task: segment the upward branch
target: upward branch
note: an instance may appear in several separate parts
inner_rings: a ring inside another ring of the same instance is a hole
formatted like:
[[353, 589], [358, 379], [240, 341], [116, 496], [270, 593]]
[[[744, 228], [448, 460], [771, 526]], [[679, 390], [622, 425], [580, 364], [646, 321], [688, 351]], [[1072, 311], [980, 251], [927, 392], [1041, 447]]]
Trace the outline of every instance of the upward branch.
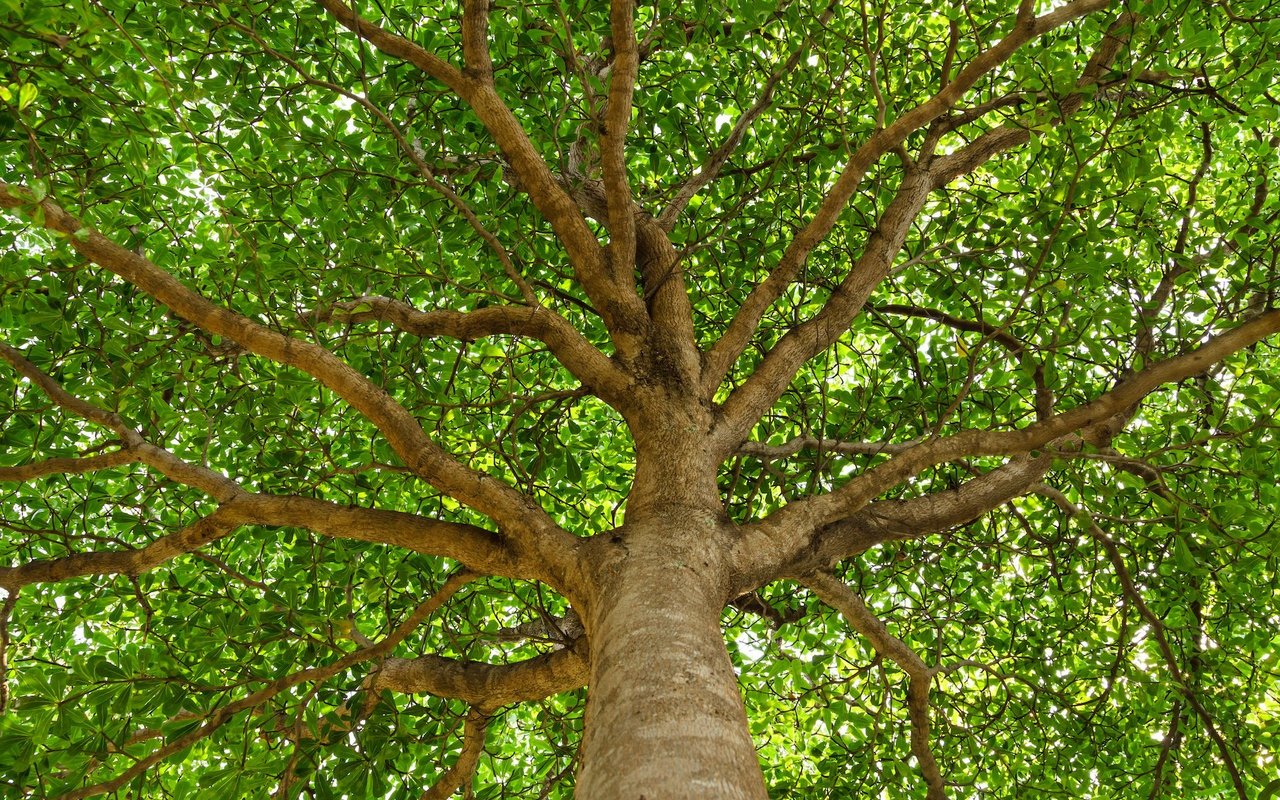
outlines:
[[1199, 374], [1227, 357], [1280, 331], [1280, 310], [1272, 310], [1211, 339], [1197, 349], [1153, 365], [1116, 385], [1113, 389], [1080, 406], [1046, 418], [1021, 429], [1001, 431], [968, 429], [946, 437], [929, 439], [904, 450], [833, 491], [789, 503], [759, 524], [764, 537], [753, 548], [769, 547], [772, 551], [768, 557], [784, 560], [801, 555], [824, 527], [851, 517], [879, 495], [938, 464], [980, 456], [1014, 456], [1034, 451], [1056, 440], [1104, 422], [1136, 404], [1160, 386]]
[[708, 353], [704, 372], [703, 391], [705, 396], [712, 396], [733, 364], [744, 351], [764, 315], [804, 266], [813, 250], [829, 235], [866, 173], [882, 156], [900, 146], [910, 135], [942, 115], [985, 75], [1006, 61], [1024, 44], [1072, 21], [1107, 6], [1109, 0], [1074, 0], [1038, 18], [1020, 13], [1010, 32], [998, 43], [978, 56], [958, 73], [956, 77], [930, 99], [914, 107], [886, 127], [878, 130], [857, 149], [807, 225], [798, 233], [767, 277], [752, 290], [723, 334]]
[[[47, 198], [39, 203], [45, 228], [65, 236], [69, 244], [85, 258], [123, 278], [184, 319], [210, 333], [229, 338], [252, 353], [298, 369], [316, 378], [366, 417], [381, 431], [397, 454], [414, 473], [443, 492], [494, 520], [516, 541], [559, 570], [570, 570], [577, 541], [560, 528], [530, 499], [508, 485], [464, 465], [431, 441], [415, 418], [390, 395], [324, 347], [276, 332], [211, 302], [144, 257], [113, 242], [88, 227]], [[0, 183], [0, 206], [8, 210], [32, 206], [33, 199], [28, 191]]]
[[621, 353], [636, 352], [647, 326], [647, 314], [636, 292], [611, 280], [604, 251], [577, 206], [557, 181], [516, 117], [498, 95], [490, 74], [469, 74], [472, 65], [487, 62], [487, 55], [481, 60], [481, 16], [487, 19], [486, 3], [470, 2], [463, 16], [468, 25], [464, 33], [469, 55], [468, 72], [461, 71], [408, 39], [388, 31], [359, 16], [341, 0], [317, 0], [341, 24], [388, 56], [410, 63], [449, 88], [471, 108], [502, 151], [519, 180], [520, 185], [550, 224], [567, 253], [580, 283], [602, 317]]

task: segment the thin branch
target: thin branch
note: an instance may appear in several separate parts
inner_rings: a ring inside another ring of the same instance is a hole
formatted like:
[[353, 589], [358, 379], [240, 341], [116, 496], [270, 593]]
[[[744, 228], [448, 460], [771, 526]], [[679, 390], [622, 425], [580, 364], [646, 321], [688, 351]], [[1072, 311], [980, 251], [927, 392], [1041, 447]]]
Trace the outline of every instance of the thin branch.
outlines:
[[491, 720], [490, 716], [473, 707], [468, 711], [464, 724], [462, 741], [463, 745], [457, 760], [442, 774], [435, 784], [421, 795], [421, 800], [448, 800], [458, 789], [470, 784], [474, 777], [480, 757], [484, 750], [487, 729]]
[[[716, 179], [755, 121], [771, 106], [774, 93], [782, 78], [789, 74], [798, 66], [808, 48], [808, 43], [795, 49], [785, 63], [772, 72], [766, 80], [755, 103], [740, 116], [726, 138], [706, 159], [677, 189], [674, 196], [658, 216], [657, 222], [664, 231], [670, 231], [694, 196], [706, 186]], [[824, 27], [833, 16], [835, 4], [831, 3], [818, 18], [818, 24]]]
[[[251, 352], [309, 373], [375, 424], [407, 466], [434, 487], [496, 521], [510, 537], [522, 541], [558, 574], [571, 575], [578, 542], [519, 490], [467, 466], [432, 442], [413, 415], [381, 388], [324, 347], [281, 334], [207, 300], [144, 257], [113, 242], [81, 223], [48, 198], [37, 204], [44, 216], [44, 227], [66, 236], [69, 244], [82, 255], [136, 286], [179, 316], [209, 332], [229, 338]], [[29, 190], [0, 183], [0, 207], [7, 209], [29, 208], [36, 204]], [[235, 485], [228, 481], [224, 491], [232, 491]], [[127, 445], [135, 442], [122, 433]], [[206, 488], [216, 498], [220, 493]]]
[[827, 237], [867, 171], [885, 154], [900, 146], [909, 135], [945, 113], [985, 75], [1003, 63], [1024, 44], [1076, 19], [1105, 7], [1109, 0], [1073, 0], [1038, 18], [1020, 15], [1010, 32], [997, 44], [980, 54], [930, 99], [916, 106], [870, 137], [857, 149], [806, 227], [798, 233], [768, 276], [752, 290], [721, 337], [708, 353], [702, 388], [705, 396], [712, 396], [733, 364], [745, 349], [764, 315], [800, 271], [815, 247]]
[[282, 692], [305, 682], [324, 681], [359, 663], [385, 657], [389, 652], [464, 586], [476, 578], [474, 574], [464, 572], [453, 576], [431, 597], [422, 603], [383, 640], [374, 645], [354, 651], [326, 666], [309, 668], [286, 675], [272, 682], [262, 689], [212, 712], [203, 724], [141, 758], [115, 778], [78, 789], [61, 796], [55, 800], [74, 800], [114, 792], [158, 763], [206, 738], [243, 711], [257, 707]]
[[862, 599], [842, 581], [829, 572], [816, 572], [799, 580], [825, 603], [839, 612], [855, 630], [869, 641], [877, 653], [892, 660], [909, 675], [908, 706], [911, 723], [911, 749], [927, 784], [926, 800], [946, 800], [946, 784], [930, 746], [929, 692], [935, 670], [931, 668], [903, 641], [890, 633], [884, 623], [873, 614]]
[[1046, 485], [1037, 485], [1034, 491], [1050, 500], [1069, 516], [1081, 520], [1091, 536], [1102, 547], [1120, 582], [1124, 596], [1136, 609], [1150, 628], [1177, 690], [1194, 710], [1217, 748], [1220, 756], [1229, 773], [1234, 787], [1241, 800], [1248, 800], [1248, 794], [1238, 767], [1229, 745], [1217, 728], [1211, 714], [1200, 701], [1191, 683], [1183, 673], [1169, 640], [1167, 629], [1160, 617], [1153, 612], [1145, 602], [1132, 577], [1117, 544], [1085, 510], [1070, 501], [1064, 494]]
[[770, 445], [759, 442], [744, 442], [737, 450], [738, 455], [753, 456], [768, 461], [783, 459], [794, 455], [804, 450], [816, 450], [821, 452], [851, 455], [894, 455], [918, 444], [919, 440], [912, 440], [902, 443], [846, 441], [810, 436], [798, 436], [785, 443], [778, 445]]
[[611, 39], [614, 55], [609, 77], [608, 101], [599, 144], [610, 240], [608, 254], [613, 279], [619, 288], [631, 285], [635, 261], [636, 241], [634, 205], [626, 167], [626, 138], [629, 131], [638, 66], [638, 54], [634, 24], [635, 0], [612, 0], [610, 7]]
[[0, 482], [24, 482], [37, 478], [57, 474], [80, 474], [138, 462], [142, 460], [140, 455], [127, 449], [122, 449], [107, 453], [84, 457], [53, 458], [12, 467], [0, 467]]

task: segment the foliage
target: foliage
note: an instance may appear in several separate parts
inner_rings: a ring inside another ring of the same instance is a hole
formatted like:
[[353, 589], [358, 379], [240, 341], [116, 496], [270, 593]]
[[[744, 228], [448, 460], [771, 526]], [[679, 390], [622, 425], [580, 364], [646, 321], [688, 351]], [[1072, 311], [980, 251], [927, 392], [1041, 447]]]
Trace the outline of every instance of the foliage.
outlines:
[[[374, 307], [384, 297], [422, 311], [526, 308], [529, 293], [616, 362], [624, 357], [614, 328], [507, 148], [459, 92], [346, 30], [322, 5], [291, 2], [5, 2], [0, 8], [0, 166], [14, 198], [0, 234], [0, 339], [82, 401], [117, 414], [151, 444], [255, 493], [391, 510], [495, 530], [487, 511], [421, 473], [335, 386], [203, 326], [85, 253], [91, 230], [140, 254], [202, 296], [267, 328], [330, 350], [407, 410], [435, 444], [471, 469], [529, 496], [562, 528], [584, 538], [621, 525], [639, 457], [627, 421], [542, 338], [516, 330], [419, 334]], [[745, 526], [889, 461], [890, 447], [971, 429], [1011, 430], [1095, 400], [1127, 379], [1270, 311], [1280, 287], [1275, 186], [1280, 108], [1274, 89], [1280, 15], [1269, 3], [1144, 0], [1082, 16], [1017, 49], [954, 104], [932, 144], [942, 159], [1006, 130], [1022, 136], [931, 194], [865, 306], [788, 381], [717, 475], [726, 513]], [[1053, 467], [1019, 498], [934, 535], [889, 541], [842, 561], [838, 571], [899, 638], [934, 666], [932, 749], [956, 797], [1211, 797], [1257, 795], [1280, 770], [1277, 424], [1280, 378], [1275, 343], [1262, 340], [1154, 390], [1107, 435], [1052, 441]], [[251, 525], [139, 574], [81, 575], [9, 590], [6, 640], [8, 708], [0, 721], [0, 782], [7, 797], [58, 797], [111, 778], [285, 675], [331, 663], [386, 635], [458, 572], [457, 558], [278, 521]], [[774, 3], [685, 0], [635, 9], [640, 56], [624, 164], [637, 205], [656, 218], [699, 171], [727, 156], [669, 231], [704, 353], [815, 217], [860, 147], [922, 103], [1011, 29], [1011, 4]], [[777, 580], [727, 609], [723, 620], [768, 784], [779, 797], [918, 797], [903, 670], [795, 581]], [[466, 702], [362, 689], [374, 669], [364, 661], [272, 694], [111, 791], [117, 797], [381, 797], [424, 791], [458, 758]], [[98, 457], [121, 448], [122, 435], [52, 402], [30, 377], [8, 370], [0, 394], [0, 565], [142, 548], [213, 512], [221, 500], [142, 461], [17, 478], [22, 465]], [[493, 3], [488, 40], [496, 92], [570, 195], [601, 173], [599, 141], [614, 49], [608, 3]], [[793, 328], [829, 308], [906, 182], [903, 169], [936, 131], [922, 124], [871, 164], [838, 218], [767, 311], [711, 398], [722, 404], [748, 383]], [[566, 616], [569, 602], [544, 582], [482, 569], [398, 645], [397, 653], [507, 664], [558, 651]], [[586, 694], [583, 689], [491, 711], [474, 782], [476, 798], [569, 796]], [[455, 66], [464, 63], [459, 3], [379, 3], [356, 11]], [[1006, 462], [995, 452], [941, 462], [880, 493], [882, 501], [946, 492]], [[1125, 44], [1092, 81], [1080, 77], [1111, 35]], [[60, 231], [40, 202], [55, 201], [85, 227]], [[588, 209], [590, 231], [607, 241], [609, 220]]]

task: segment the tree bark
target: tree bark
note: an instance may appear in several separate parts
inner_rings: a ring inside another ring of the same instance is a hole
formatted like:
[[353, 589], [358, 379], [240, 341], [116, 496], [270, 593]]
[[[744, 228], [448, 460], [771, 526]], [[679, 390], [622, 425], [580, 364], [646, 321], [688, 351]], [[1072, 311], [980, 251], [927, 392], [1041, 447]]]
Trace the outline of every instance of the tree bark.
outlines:
[[686, 507], [645, 516], [667, 524], [629, 523], [617, 531], [609, 550], [596, 560], [599, 592], [587, 619], [591, 648], [591, 668], [583, 757], [576, 790], [578, 800], [677, 800], [681, 799], [762, 800], [767, 795], [734, 670], [726, 648], [719, 618], [727, 600], [728, 571], [720, 555], [724, 538], [732, 534], [731, 525], [714, 512]]

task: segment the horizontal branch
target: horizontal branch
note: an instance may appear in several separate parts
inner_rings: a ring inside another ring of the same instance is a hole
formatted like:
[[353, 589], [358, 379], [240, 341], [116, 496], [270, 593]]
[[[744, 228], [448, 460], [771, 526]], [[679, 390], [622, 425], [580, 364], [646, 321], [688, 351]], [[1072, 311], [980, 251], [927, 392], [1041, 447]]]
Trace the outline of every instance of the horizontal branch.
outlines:
[[81, 474], [128, 464], [138, 463], [141, 459], [140, 455], [127, 449], [123, 449], [92, 456], [78, 457], [53, 458], [11, 467], [0, 467], [0, 482], [23, 482], [55, 474]]
[[13, 567], [0, 567], [0, 586], [11, 592], [28, 584], [53, 582], [94, 575], [140, 575], [177, 557], [196, 551], [246, 525], [305, 529], [324, 536], [389, 545], [424, 554], [453, 559], [479, 574], [528, 579], [545, 579], [539, 563], [521, 558], [501, 535], [475, 526], [427, 518], [404, 512], [354, 507], [306, 497], [242, 493], [221, 504], [216, 510], [181, 529], [135, 549], [78, 553], [58, 558], [36, 560]]
[[558, 575], [572, 575], [577, 539], [562, 529], [531, 499], [505, 483], [465, 465], [431, 441], [413, 415], [385, 391], [324, 347], [279, 333], [209, 301], [146, 258], [105, 238], [47, 198], [38, 202], [28, 189], [0, 183], [0, 209], [28, 209], [39, 206], [45, 228], [64, 235], [70, 246], [85, 257], [131, 283], [182, 318], [211, 333], [227, 337], [253, 353], [310, 374], [375, 424], [402, 460], [414, 473], [446, 494], [496, 521], [506, 533], [546, 561]]
[[757, 457], [768, 461], [787, 458], [805, 450], [816, 450], [821, 452], [848, 455], [891, 455], [902, 452], [918, 443], [917, 439], [900, 443], [880, 442], [847, 441], [810, 436], [799, 436], [779, 445], [770, 445], [759, 442], [745, 442], [737, 449], [737, 455]]
[[586, 638], [580, 636], [567, 647], [519, 662], [498, 665], [426, 655], [411, 659], [399, 658], [387, 659], [373, 681], [373, 688], [414, 694], [419, 693], [462, 700], [484, 711], [491, 711], [505, 705], [536, 700], [582, 687], [586, 684], [589, 673]]
[[794, 501], [754, 525], [739, 545], [745, 572], [758, 577], [773, 558], [784, 562], [801, 557], [811, 546], [818, 532], [861, 511], [873, 498], [938, 464], [979, 456], [1015, 456], [1031, 452], [1050, 443], [1108, 421], [1163, 385], [1198, 374], [1234, 353], [1280, 331], [1280, 310], [1273, 310], [1214, 337], [1193, 351], [1152, 365], [1121, 382], [1111, 390], [1076, 408], [1046, 417], [1021, 429], [1001, 431], [971, 429], [918, 443], [856, 477], [835, 491]]
[[318, 322], [340, 322], [352, 324], [368, 321], [386, 322], [405, 332], [422, 337], [446, 337], [468, 342], [494, 335], [507, 335], [528, 337], [544, 343], [571, 374], [611, 403], [623, 402], [628, 395], [629, 377], [560, 315], [542, 306], [492, 306], [465, 312], [446, 310], [421, 311], [402, 301], [382, 296], [366, 296], [335, 304], [309, 313], [308, 318]]

